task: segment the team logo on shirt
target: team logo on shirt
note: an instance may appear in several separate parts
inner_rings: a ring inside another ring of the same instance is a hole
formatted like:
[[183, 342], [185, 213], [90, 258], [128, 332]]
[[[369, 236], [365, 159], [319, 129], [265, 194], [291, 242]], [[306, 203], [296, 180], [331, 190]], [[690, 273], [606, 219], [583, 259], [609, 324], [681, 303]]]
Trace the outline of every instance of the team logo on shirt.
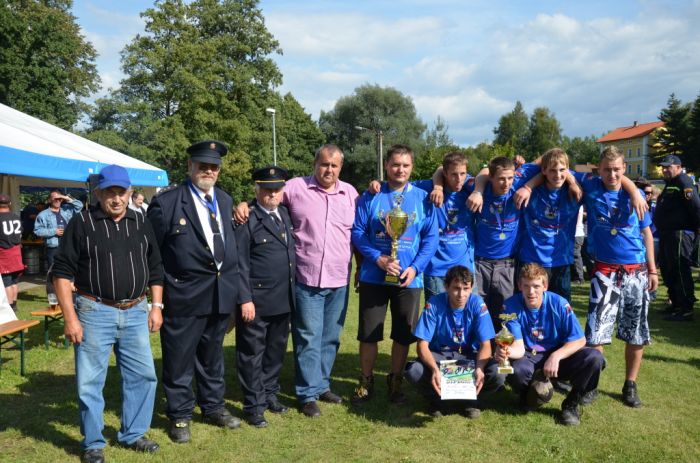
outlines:
[[544, 339], [544, 335], [542, 327], [532, 327], [531, 332], [533, 338], [539, 341], [543, 340]]
[[[488, 312], [488, 308], [486, 304], [484, 303], [482, 303], [480, 309], [480, 314], [482, 314]], [[502, 308], [505, 309], [505, 306]]]
[[504, 204], [501, 200], [500, 202], [493, 202], [489, 207], [489, 211], [493, 214], [502, 214], [504, 209]]
[[553, 220], [557, 217], [558, 208], [554, 206], [547, 204], [544, 211], [544, 216], [548, 219]]

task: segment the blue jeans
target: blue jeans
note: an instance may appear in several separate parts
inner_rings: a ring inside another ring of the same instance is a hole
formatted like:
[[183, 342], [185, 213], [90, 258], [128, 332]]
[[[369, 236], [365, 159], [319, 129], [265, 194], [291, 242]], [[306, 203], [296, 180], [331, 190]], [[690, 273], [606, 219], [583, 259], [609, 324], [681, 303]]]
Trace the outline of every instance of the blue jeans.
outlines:
[[349, 292], [347, 286], [336, 288], [318, 288], [296, 283], [296, 306], [292, 316], [292, 335], [295, 357], [295, 391], [298, 399], [301, 404], [317, 400], [319, 396], [330, 389], [330, 375], [340, 343], [340, 334], [345, 322]]
[[425, 275], [424, 278], [424, 296], [426, 304], [432, 296], [445, 292], [445, 277]]
[[153, 412], [157, 380], [149, 337], [147, 304], [146, 300], [127, 310], [121, 310], [78, 296], [76, 303], [76, 312], [83, 329], [82, 343], [75, 345], [75, 364], [81, 432], [84, 437], [82, 444], [83, 449], [98, 449], [107, 446], [102, 432], [104, 425], [103, 419], [104, 403], [103, 390], [108, 369], [110, 355], [113, 349], [121, 376], [122, 399], [121, 427], [117, 436], [119, 442], [128, 445], [142, 437], [150, 427]]

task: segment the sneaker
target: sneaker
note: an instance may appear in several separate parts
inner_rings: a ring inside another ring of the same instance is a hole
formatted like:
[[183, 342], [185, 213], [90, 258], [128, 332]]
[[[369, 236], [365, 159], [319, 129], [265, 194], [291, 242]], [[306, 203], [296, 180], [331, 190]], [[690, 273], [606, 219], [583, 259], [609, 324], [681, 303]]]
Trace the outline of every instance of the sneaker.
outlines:
[[403, 376], [400, 374], [390, 373], [387, 377], [388, 391], [389, 397], [389, 401], [394, 404], [402, 404], [406, 402], [406, 398], [405, 394], [401, 391], [401, 387], [403, 379]]
[[598, 396], [598, 392], [596, 388], [584, 394], [581, 400], [580, 404], [584, 406], [590, 405], [591, 404], [596, 400]]
[[577, 391], [572, 389], [565, 399], [562, 403], [562, 411], [560, 419], [561, 423], [566, 426], [578, 426], [580, 423], [581, 412], [579, 406], [583, 396]]
[[688, 322], [693, 321], [694, 317], [694, 311], [679, 311], [672, 314], [665, 317], [664, 316], [664, 320], [669, 321], [675, 321]]
[[359, 385], [354, 394], [351, 398], [351, 403], [358, 404], [366, 402], [372, 398], [374, 390], [374, 376], [370, 375], [366, 377], [361, 375], [359, 379]]
[[622, 399], [624, 404], [630, 407], [637, 408], [642, 406], [642, 403], [638, 395], [637, 390], [636, 382], [630, 380], [626, 380], [623, 387], [622, 392]]

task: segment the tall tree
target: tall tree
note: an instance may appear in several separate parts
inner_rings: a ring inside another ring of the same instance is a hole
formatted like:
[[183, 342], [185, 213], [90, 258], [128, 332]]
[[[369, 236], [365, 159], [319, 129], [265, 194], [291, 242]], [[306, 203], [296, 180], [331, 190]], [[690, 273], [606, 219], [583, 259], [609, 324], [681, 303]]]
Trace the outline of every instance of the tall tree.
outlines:
[[527, 140], [527, 152], [526, 159], [531, 160], [539, 156], [549, 149], [561, 145], [562, 137], [560, 125], [554, 114], [547, 107], [537, 107], [533, 112], [530, 118]]
[[510, 112], [501, 116], [498, 125], [493, 131], [495, 135], [494, 144], [505, 146], [508, 145], [513, 147], [519, 155], [527, 152], [527, 143], [529, 128], [528, 115], [524, 110], [520, 101], [517, 101], [514, 109]]
[[689, 146], [690, 129], [689, 120], [691, 104], [684, 104], [672, 93], [667, 101], [667, 106], [660, 111], [659, 119], [664, 122], [663, 129], [656, 132], [658, 141], [655, 147], [657, 152], [656, 161], [668, 154], [673, 154], [679, 156], [685, 162], [685, 156]]
[[[362, 189], [366, 186], [368, 181], [377, 176], [376, 148], [377, 132], [383, 132], [385, 150], [394, 143], [404, 143], [412, 147], [417, 155], [422, 151], [423, 142], [421, 138], [426, 128], [425, 124], [418, 118], [415, 107], [411, 99], [394, 88], [367, 84], [355, 89], [352, 95], [341, 97], [330, 112], [321, 112], [319, 123], [321, 129], [328, 141], [336, 144], [342, 148], [346, 155], [343, 176], [349, 182]], [[371, 130], [357, 130], [357, 126], [364, 127]]]
[[591, 163], [596, 164], [598, 163], [600, 150], [595, 137], [592, 135], [584, 137], [575, 137], [571, 138], [567, 136], [563, 137], [561, 146], [567, 153], [569, 157], [569, 161], [572, 166], [577, 163]]
[[257, 0], [161, 0], [141, 14], [146, 23], [145, 32], [135, 37], [122, 51], [122, 67], [127, 76], [111, 97], [98, 101], [89, 135], [137, 149], [135, 154], [166, 169], [174, 182], [186, 176], [186, 148], [191, 142], [211, 138], [227, 142], [230, 154], [223, 159], [220, 184], [238, 198], [249, 196], [252, 192], [249, 174], [252, 169], [272, 162], [272, 135], [271, 120], [264, 108], [276, 108], [278, 155], [278, 164], [291, 167], [294, 174], [311, 165], [310, 156], [324, 137], [292, 95], [281, 96], [275, 89], [282, 82], [282, 75], [270, 55], [281, 52], [278, 43], [267, 29]]
[[685, 159], [686, 165], [689, 169], [697, 174], [700, 173], [700, 93], [692, 105], [692, 109], [689, 116], [689, 144]]
[[70, 13], [72, 0], [5, 0], [0, 8], [0, 102], [68, 130], [76, 123], [87, 108], [82, 99], [98, 90], [100, 81], [95, 64], [96, 53], [94, 48], [83, 36], [74, 16]]

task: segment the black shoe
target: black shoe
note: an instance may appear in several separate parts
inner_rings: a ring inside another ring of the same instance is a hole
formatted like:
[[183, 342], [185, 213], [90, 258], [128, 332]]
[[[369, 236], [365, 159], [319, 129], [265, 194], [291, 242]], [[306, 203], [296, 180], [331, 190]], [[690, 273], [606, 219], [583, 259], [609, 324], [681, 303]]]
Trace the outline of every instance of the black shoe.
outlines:
[[191, 437], [190, 430], [190, 419], [175, 419], [177, 420], [172, 420], [170, 426], [168, 434], [171, 440], [176, 443], [185, 443], [189, 442]]
[[594, 389], [590, 391], [586, 393], [585, 393], [581, 399], [581, 405], [586, 406], [591, 404], [596, 400], [598, 396], [598, 392], [597, 389]]
[[335, 404], [341, 404], [342, 402], [342, 398], [336, 394], [329, 390], [319, 396], [319, 400], [323, 402]]
[[368, 401], [372, 398], [374, 391], [374, 376], [370, 375], [366, 377], [361, 374], [359, 381], [359, 385], [351, 399], [352, 404], [360, 404]]
[[396, 374], [391, 372], [387, 377], [388, 391], [389, 397], [389, 401], [394, 404], [403, 404], [407, 401], [405, 394], [401, 391], [401, 387], [403, 379], [401, 373]]
[[158, 444], [154, 441], [142, 436], [142, 437], [133, 443], [124, 445], [124, 447], [140, 452], [149, 453], [153, 453], [157, 452], [160, 448]]
[[623, 403], [629, 407], [638, 408], [642, 406], [642, 403], [638, 395], [637, 391], [637, 387], [635, 382], [630, 380], [626, 380], [622, 389]]
[[563, 394], [567, 394], [571, 391], [572, 387], [570, 383], [565, 381], [560, 380], [557, 378], [550, 378], [550, 381], [555, 390], [556, 391]]
[[694, 311], [679, 311], [664, 317], [664, 320], [669, 321], [674, 321], [689, 322], [693, 321], [694, 317]]
[[258, 428], [264, 428], [268, 426], [268, 422], [265, 419], [264, 414], [253, 414], [245, 413], [244, 418], [248, 425]]
[[428, 407], [428, 414], [431, 416], [435, 418], [439, 418], [444, 416], [442, 401], [438, 399], [431, 401]]
[[672, 314], [678, 311], [679, 309], [676, 307], [672, 305], [668, 305], [662, 309], [662, 312], [669, 314]]
[[104, 463], [105, 461], [102, 449], [88, 449], [83, 452], [81, 459], [81, 463]]
[[280, 403], [276, 397], [269, 400], [268, 399], [267, 408], [268, 410], [273, 413], [280, 414], [286, 413], [289, 409], [289, 408]]
[[316, 402], [317, 401], [311, 401], [302, 405], [301, 412], [306, 416], [310, 418], [316, 418], [321, 416], [321, 411]]
[[226, 409], [222, 409], [221, 411], [203, 416], [202, 418], [205, 423], [211, 424], [219, 427], [231, 429], [236, 429], [240, 427], [241, 422], [239, 418], [235, 417]]
[[478, 405], [478, 401], [469, 401], [463, 412], [464, 416], [469, 419], [477, 419], [480, 417], [481, 411]]
[[562, 411], [560, 419], [561, 424], [568, 426], [578, 426], [580, 423], [581, 412], [579, 406], [582, 399], [582, 395], [573, 389], [562, 403]]

